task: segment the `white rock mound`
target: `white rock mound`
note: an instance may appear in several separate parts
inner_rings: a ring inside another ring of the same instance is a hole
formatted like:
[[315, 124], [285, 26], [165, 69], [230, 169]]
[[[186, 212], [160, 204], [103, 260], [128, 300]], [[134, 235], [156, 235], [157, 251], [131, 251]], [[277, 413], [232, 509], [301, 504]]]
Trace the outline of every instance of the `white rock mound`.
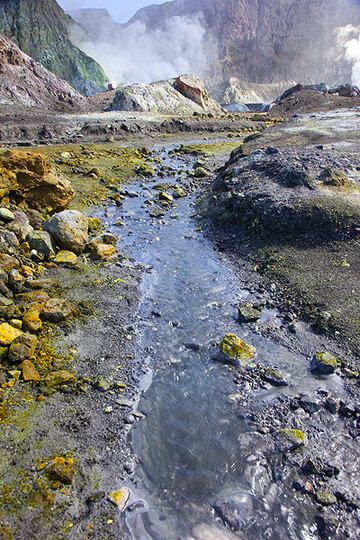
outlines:
[[223, 111], [220, 105], [210, 97], [203, 82], [195, 75], [182, 75], [177, 78], [163, 81], [154, 82], [149, 84], [141, 83], [133, 84], [120, 89], [116, 93], [111, 108], [113, 110], [147, 112], [168, 115], [191, 115], [196, 112], [200, 114], [208, 113], [217, 114], [221, 114]]

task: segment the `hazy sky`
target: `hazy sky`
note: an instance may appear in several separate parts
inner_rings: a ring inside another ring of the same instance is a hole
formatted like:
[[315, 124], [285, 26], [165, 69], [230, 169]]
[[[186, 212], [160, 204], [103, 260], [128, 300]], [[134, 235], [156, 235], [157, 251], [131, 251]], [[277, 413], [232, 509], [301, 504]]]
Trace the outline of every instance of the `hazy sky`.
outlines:
[[112, 15], [115, 20], [119, 22], [127, 21], [137, 10], [147, 5], [154, 4], [160, 4], [165, 2], [165, 0], [58, 0], [58, 3], [65, 9], [69, 9], [87, 7], [106, 8]]

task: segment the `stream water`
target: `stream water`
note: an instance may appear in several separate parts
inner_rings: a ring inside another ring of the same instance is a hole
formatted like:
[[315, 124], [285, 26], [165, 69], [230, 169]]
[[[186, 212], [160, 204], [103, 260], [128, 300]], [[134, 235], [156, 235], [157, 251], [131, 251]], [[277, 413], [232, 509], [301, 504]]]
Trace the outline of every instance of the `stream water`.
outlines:
[[[262, 389], [253, 407], [260, 408], [283, 394], [294, 394], [305, 388], [309, 394], [315, 393], [320, 381], [308, 375], [308, 358], [296, 354], [236, 321], [238, 303], [249, 296], [248, 283], [240, 281], [229, 261], [219, 255], [197, 227], [192, 215], [194, 211], [194, 196], [179, 200], [176, 208], [169, 210], [163, 220], [149, 217], [149, 207], [143, 202], [154, 196], [153, 182], [128, 187], [132, 194], [116, 212], [115, 218], [124, 221], [119, 244], [120, 249], [147, 267], [142, 286], [143, 298], [140, 308], [138, 350], [145, 364], [151, 368], [152, 380], [141, 399], [139, 409], [146, 417], [132, 429], [132, 444], [139, 461], [136, 471], [136, 484], [130, 488], [133, 494], [131, 502], [142, 501], [127, 512], [127, 525], [131, 538], [136, 540], [193, 538], [207, 540], [214, 538], [279, 539], [313, 539], [313, 506], [295, 498], [292, 488], [277, 487], [263, 457], [263, 440], [239, 414], [239, 408], [228, 397], [236, 391], [233, 368], [217, 362], [215, 358], [216, 345], [227, 332], [233, 332], [257, 347], [259, 363], [281, 369], [291, 380], [290, 387]], [[246, 532], [231, 533], [215, 518], [212, 508], [213, 501], [228, 491], [237, 492], [244, 498], [246, 511]], [[338, 377], [326, 380], [326, 387], [336, 394], [342, 391]], [[271, 320], [273, 324], [280, 324], [279, 314], [265, 310], [261, 323]]]

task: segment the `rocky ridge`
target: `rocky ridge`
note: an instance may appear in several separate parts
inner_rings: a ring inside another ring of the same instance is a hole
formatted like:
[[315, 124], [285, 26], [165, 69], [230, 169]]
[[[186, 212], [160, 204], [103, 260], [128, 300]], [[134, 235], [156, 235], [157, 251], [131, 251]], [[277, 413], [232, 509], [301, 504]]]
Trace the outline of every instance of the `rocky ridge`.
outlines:
[[27, 107], [43, 107], [52, 110], [58, 109], [65, 110], [81, 110], [87, 106], [87, 102], [86, 98], [72, 88], [69, 84], [52, 73], [24, 53], [9, 39], [0, 35], [0, 105], [23, 105]]
[[87, 95], [106, 89], [107, 78], [102, 68], [93, 59], [89, 57], [73, 44], [70, 37], [74, 22], [60, 7], [55, 0], [3, 0], [0, 5], [0, 32], [16, 42], [21, 50], [33, 58], [59, 77], [65, 80], [80, 92]]

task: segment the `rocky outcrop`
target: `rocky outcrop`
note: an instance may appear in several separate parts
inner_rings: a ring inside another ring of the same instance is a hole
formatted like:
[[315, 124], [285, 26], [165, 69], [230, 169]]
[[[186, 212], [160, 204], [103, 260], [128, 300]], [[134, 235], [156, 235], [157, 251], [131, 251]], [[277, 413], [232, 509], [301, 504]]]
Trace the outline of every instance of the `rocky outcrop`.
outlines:
[[107, 78], [100, 65], [74, 45], [70, 38], [75, 23], [60, 7], [55, 0], [3, 0], [0, 4], [0, 32], [15, 41], [22, 51], [29, 55], [59, 77], [65, 80], [83, 94], [89, 95], [106, 88]]
[[[0, 156], [0, 199], [7, 200], [15, 204], [19, 204], [24, 203], [29, 207], [42, 212], [47, 208], [54, 210], [60, 210], [67, 207], [74, 196], [74, 191], [68, 179], [56, 171], [45, 157], [38, 153], [13, 150], [6, 152]], [[25, 236], [30, 232], [28, 231]]]
[[143, 83], [139, 83], [127, 86], [118, 90], [111, 106], [111, 110], [137, 111], [166, 114], [190, 115], [194, 113], [204, 113], [221, 114], [222, 110], [219, 104], [209, 97], [204, 85], [200, 79], [194, 75], [184, 75], [177, 78], [164, 81], [160, 81], [148, 84]]
[[49, 71], [40, 64], [21, 51], [14, 42], [7, 38], [0, 35], [0, 104], [11, 105], [23, 105], [29, 107], [33, 107], [44, 108], [53, 110], [58, 109], [64, 110], [81, 109], [87, 107], [87, 99], [75, 90], [66, 82]]
[[251, 83], [232, 77], [228, 81], [212, 86], [210, 90], [212, 95], [224, 106], [241, 103], [247, 104], [264, 103], [272, 103], [286, 90], [293, 84], [291, 81], [285, 82], [262, 84]]
[[234, 151], [229, 162], [220, 173], [214, 183], [209, 203], [209, 211], [212, 217], [219, 222], [246, 226], [256, 234], [285, 237], [312, 236], [321, 236], [325, 238], [352, 237], [356, 236], [360, 226], [360, 216], [356, 195], [360, 187], [357, 173], [353, 169], [349, 170], [347, 159], [339, 156], [336, 160], [331, 150], [322, 150], [320, 155], [316, 148], [299, 148], [295, 149], [270, 147], [256, 150], [246, 156], [246, 146]]

